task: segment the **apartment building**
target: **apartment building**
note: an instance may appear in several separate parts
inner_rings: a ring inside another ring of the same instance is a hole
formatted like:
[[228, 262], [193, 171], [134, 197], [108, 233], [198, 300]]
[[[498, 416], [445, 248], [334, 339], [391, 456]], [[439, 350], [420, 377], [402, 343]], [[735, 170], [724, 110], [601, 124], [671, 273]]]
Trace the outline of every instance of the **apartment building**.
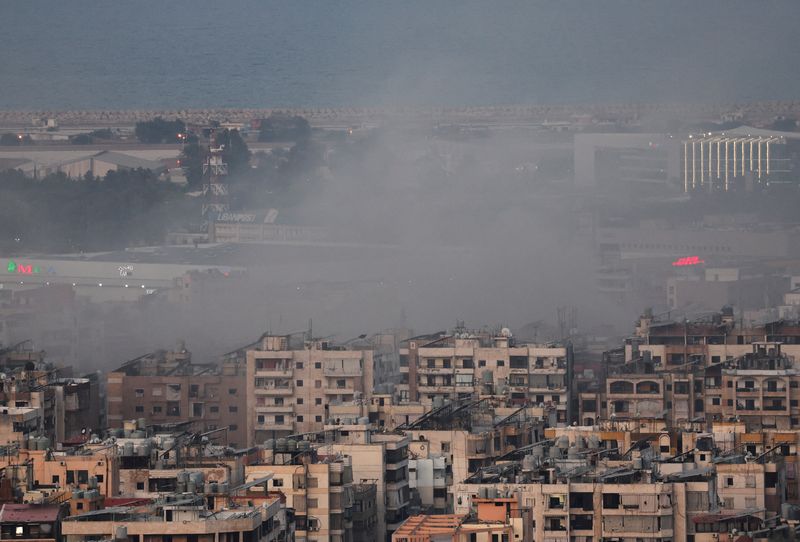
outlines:
[[285, 442], [275, 442], [265, 448], [260, 463], [245, 466], [245, 476], [248, 483], [258, 480], [268, 479], [268, 490], [284, 495], [286, 507], [294, 510], [295, 538], [298, 542], [351, 542], [353, 538], [353, 475], [351, 458], [332, 455], [322, 455], [309, 447], [306, 440], [299, 450], [294, 442], [293, 446]]
[[119, 494], [119, 459], [114, 450], [107, 447], [96, 446], [95, 449], [71, 449], [64, 451], [52, 451], [49, 439], [43, 439], [47, 442], [37, 442], [39, 449], [17, 448], [12, 453], [8, 448], [5, 455], [0, 456], [0, 467], [7, 470], [19, 490], [48, 489], [55, 495], [71, 491], [97, 489], [100, 494], [111, 497]]
[[510, 405], [521, 406], [531, 404], [540, 405], [553, 411], [554, 423], [570, 423], [573, 418], [573, 406], [568, 384], [572, 381], [573, 353], [570, 345], [548, 345], [526, 344], [517, 342], [506, 328], [495, 334], [458, 330], [454, 333], [416, 337], [408, 340], [400, 350], [401, 383], [397, 387], [401, 401], [417, 402], [433, 406], [440, 405], [446, 400], [452, 401], [487, 395], [502, 397]]
[[456, 515], [419, 515], [409, 518], [392, 537], [392, 542], [489, 542], [512, 541], [529, 542], [531, 539], [525, 512], [516, 507], [514, 501], [510, 500], [508, 502], [492, 501], [477, 503], [477, 512], [475, 517]]
[[[495, 406], [498, 401], [486, 397], [478, 400], [463, 400], [446, 404], [425, 414], [414, 421], [398, 428], [412, 437], [411, 450], [416, 459], [427, 459], [444, 458], [446, 479], [459, 482], [484, 467], [488, 467], [516, 450], [530, 445], [542, 438], [544, 431], [544, 410], [538, 407], [525, 407], [515, 408]], [[441, 489], [434, 488], [434, 506], [440, 508], [446, 504], [441, 501], [446, 497]]]
[[263, 513], [276, 513], [276, 508], [266, 509], [245, 508], [220, 511], [211, 511], [206, 508], [202, 496], [191, 498], [181, 495], [172, 495], [151, 504], [121, 508], [108, 508], [66, 518], [60, 526], [65, 542], [87, 542], [96, 540], [127, 539], [145, 540], [155, 542], [166, 542], [178, 540], [196, 540], [200, 542], [268, 542], [272, 540], [287, 540], [274, 530], [281, 527], [264, 519]]
[[228, 444], [233, 447], [244, 447], [247, 443], [247, 387], [245, 378], [246, 372], [244, 365], [235, 355], [222, 360], [220, 364], [196, 364], [192, 362], [190, 353], [182, 346], [175, 352], [157, 351], [129, 361], [107, 375], [107, 411], [108, 427], [122, 428], [125, 420], [143, 419], [149, 424], [161, 424], [190, 421], [197, 431], [211, 431], [224, 429]]
[[393, 394], [374, 394], [367, 400], [361, 399], [343, 403], [329, 405], [330, 420], [336, 423], [344, 423], [344, 420], [354, 420], [365, 416], [374, 427], [389, 430], [393, 430], [401, 426], [406, 425], [418, 419], [430, 409], [424, 405], [419, 403], [400, 402]]
[[247, 418], [248, 444], [253, 444], [298, 433], [321, 431], [330, 416], [329, 405], [359, 400], [370, 401], [373, 388], [373, 351], [368, 349], [354, 350], [325, 341], [297, 341], [294, 337], [266, 335], [246, 351], [247, 395], [250, 414]]
[[800, 422], [799, 373], [794, 361], [800, 353], [800, 325], [792, 322], [780, 322], [744, 328], [737, 325], [732, 310], [727, 309], [698, 321], [676, 322], [668, 320], [660, 322], [648, 313], [641, 318], [634, 337], [627, 340], [625, 348], [605, 353], [601, 372], [595, 382], [579, 382], [578, 417], [583, 424], [596, 424], [600, 420], [663, 419], [670, 428], [701, 429], [714, 422], [744, 419], [751, 429], [789, 429]]
[[43, 542], [63, 542], [61, 530], [61, 523], [68, 512], [68, 507], [55, 504], [26, 504], [4, 503], [0, 509], [0, 539]]
[[373, 431], [368, 424], [356, 423], [344, 425], [326, 426], [325, 431], [335, 435], [333, 442], [324, 444], [323, 450], [351, 458], [354, 479], [359, 483], [374, 483], [376, 487], [376, 530], [379, 538], [389, 539], [391, 535], [409, 515], [410, 494], [409, 479], [409, 448], [411, 437], [400, 433]]

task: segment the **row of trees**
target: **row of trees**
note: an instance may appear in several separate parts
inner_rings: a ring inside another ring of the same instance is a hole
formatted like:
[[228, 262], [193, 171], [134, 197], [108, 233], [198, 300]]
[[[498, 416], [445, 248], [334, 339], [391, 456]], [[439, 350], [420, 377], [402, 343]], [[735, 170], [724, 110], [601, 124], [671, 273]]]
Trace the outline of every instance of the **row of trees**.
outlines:
[[0, 250], [56, 252], [72, 252], [105, 250], [137, 245], [162, 243], [167, 230], [199, 216], [199, 202], [194, 198], [188, 198], [174, 185], [161, 181], [149, 170], [110, 171], [103, 179], [88, 176], [79, 180], [72, 180], [61, 174], [50, 175], [40, 180], [34, 180], [15, 170], [0, 172]]

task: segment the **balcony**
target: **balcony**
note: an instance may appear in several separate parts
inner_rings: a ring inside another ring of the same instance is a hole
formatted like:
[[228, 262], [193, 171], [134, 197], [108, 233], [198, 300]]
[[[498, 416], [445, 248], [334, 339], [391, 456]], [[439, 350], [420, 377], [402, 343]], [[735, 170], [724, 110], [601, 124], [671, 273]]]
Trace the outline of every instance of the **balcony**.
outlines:
[[283, 386], [279, 387], [273, 386], [267, 386], [263, 387], [256, 387], [254, 391], [256, 395], [267, 395], [272, 396], [279, 395], [277, 396], [293, 395], [293, 386]]
[[347, 367], [335, 366], [337, 367], [323, 366], [323, 375], [329, 377], [359, 377], [363, 375], [363, 369], [359, 367]]
[[263, 369], [258, 369], [254, 372], [256, 377], [274, 378], [291, 378], [293, 375], [293, 370], [289, 368], [265, 368]]
[[735, 387], [737, 395], [738, 394], [743, 394], [756, 393], [760, 392], [758, 387], [737, 387], [736, 389]]
[[268, 421], [264, 421], [266, 422], [260, 423], [256, 422], [255, 427], [256, 430], [267, 431], [285, 431], [294, 432], [294, 423], [286, 421], [280, 424]]
[[451, 375], [455, 372], [453, 368], [436, 367], [430, 368], [432, 367], [418, 367], [416, 371], [420, 374], [443, 375]]
[[293, 413], [294, 404], [277, 405], [271, 404], [273, 405], [257, 405], [255, 408], [256, 412], [261, 413]]
[[356, 390], [351, 387], [326, 387], [324, 390], [325, 395], [353, 395]]

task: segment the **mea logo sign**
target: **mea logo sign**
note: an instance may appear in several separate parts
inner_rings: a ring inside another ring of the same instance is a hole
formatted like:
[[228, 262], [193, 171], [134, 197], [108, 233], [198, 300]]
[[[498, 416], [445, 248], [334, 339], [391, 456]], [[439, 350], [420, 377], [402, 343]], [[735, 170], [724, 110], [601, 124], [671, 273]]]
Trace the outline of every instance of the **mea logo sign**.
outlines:
[[690, 266], [703, 264], [706, 262], [697, 256], [689, 256], [687, 257], [683, 257], [673, 262], [672, 261], [672, 266], [677, 267]]
[[[24, 275], [31, 275], [44, 273], [41, 267], [37, 265], [17, 263], [11, 259], [8, 263], [6, 268], [8, 273], [14, 273]], [[56, 274], [54, 267], [48, 267], [44, 272], [47, 274], [52, 275]]]

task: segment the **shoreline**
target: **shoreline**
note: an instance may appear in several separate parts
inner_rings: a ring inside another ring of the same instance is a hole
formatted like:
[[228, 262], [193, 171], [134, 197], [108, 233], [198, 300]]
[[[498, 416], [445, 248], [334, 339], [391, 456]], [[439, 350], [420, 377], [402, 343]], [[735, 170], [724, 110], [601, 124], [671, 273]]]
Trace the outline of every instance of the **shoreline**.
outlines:
[[735, 104], [623, 104], [505, 105], [458, 107], [355, 107], [321, 108], [310, 107], [280, 108], [129, 109], [109, 110], [0, 110], [0, 126], [30, 127], [35, 119], [55, 119], [59, 126], [127, 126], [159, 116], [168, 119], [179, 118], [185, 122], [204, 124], [211, 120], [240, 123], [267, 117], [275, 113], [304, 116], [315, 127], [342, 126], [379, 123], [392, 120], [399, 121], [446, 123], [471, 122], [488, 124], [511, 120], [525, 122], [561, 122], [584, 116], [601, 121], [641, 120], [653, 116], [671, 119], [718, 120], [725, 115], [733, 115], [753, 121], [762, 122], [781, 116], [800, 116], [800, 101], [770, 101]]

